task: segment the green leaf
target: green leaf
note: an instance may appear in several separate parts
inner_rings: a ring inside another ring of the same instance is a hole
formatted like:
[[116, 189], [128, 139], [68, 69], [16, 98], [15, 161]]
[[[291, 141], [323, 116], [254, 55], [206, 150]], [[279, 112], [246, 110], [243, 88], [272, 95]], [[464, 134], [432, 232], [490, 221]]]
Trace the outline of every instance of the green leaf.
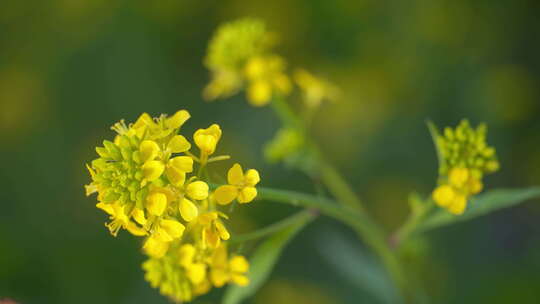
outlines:
[[427, 217], [425, 221], [417, 227], [417, 232], [429, 230], [443, 226], [461, 222], [475, 218], [505, 208], [517, 205], [530, 199], [540, 197], [540, 187], [529, 187], [531, 188], [513, 189], [497, 189], [489, 191], [472, 198], [466, 211], [463, 215], [454, 215], [440, 208], [431, 215]]
[[234, 304], [241, 303], [242, 301], [255, 294], [268, 278], [287, 243], [314, 217], [306, 217], [304, 221], [286, 228], [275, 233], [260, 245], [253, 254], [250, 259], [250, 269], [249, 273], [250, 283], [247, 287], [242, 287], [235, 285], [230, 285], [226, 290], [222, 304]]

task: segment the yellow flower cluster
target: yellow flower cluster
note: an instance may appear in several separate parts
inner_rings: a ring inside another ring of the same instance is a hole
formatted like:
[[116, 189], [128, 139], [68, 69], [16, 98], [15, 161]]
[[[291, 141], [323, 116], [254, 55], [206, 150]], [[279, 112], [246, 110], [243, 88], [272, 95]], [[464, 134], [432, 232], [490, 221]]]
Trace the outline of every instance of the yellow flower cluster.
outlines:
[[211, 70], [212, 80], [203, 93], [205, 99], [212, 100], [233, 95], [245, 86], [248, 101], [255, 106], [262, 106], [268, 104], [275, 93], [287, 95], [291, 89], [290, 79], [285, 73], [286, 64], [283, 58], [272, 53], [271, 49], [276, 43], [275, 35], [267, 31], [265, 24], [258, 19], [244, 18], [222, 25], [211, 40], [208, 49], [205, 65]]
[[483, 187], [482, 179], [485, 174], [494, 172], [498, 170], [499, 165], [494, 148], [487, 145], [486, 140], [487, 128], [485, 124], [481, 124], [475, 129], [472, 128], [467, 120], [464, 120], [454, 129], [448, 127], [444, 130], [444, 134], [437, 135], [436, 142], [441, 159], [439, 171], [439, 186], [433, 191], [432, 196], [433, 200], [440, 206], [457, 215], [461, 214], [466, 210], [467, 202], [471, 196], [476, 194], [482, 191]]
[[[272, 51], [276, 43], [276, 35], [267, 30], [264, 22], [258, 19], [244, 18], [221, 25], [210, 41], [205, 62], [206, 67], [210, 70], [212, 79], [203, 92], [205, 99], [210, 100], [232, 96], [241, 90], [245, 89], [247, 100], [254, 106], [263, 106], [269, 103], [275, 95], [288, 95], [292, 89], [291, 77], [286, 73], [286, 64], [283, 58]], [[323, 100], [334, 100], [338, 94], [337, 88], [329, 82], [317, 78], [301, 68], [295, 72], [293, 79], [300, 90], [305, 104], [309, 108], [317, 108]]]
[[[192, 138], [199, 151], [198, 157], [190, 152], [192, 145], [179, 131], [190, 115], [187, 111], [182, 110], [170, 117], [163, 115], [154, 119], [144, 112], [135, 123], [127, 125], [122, 120], [111, 128], [118, 133], [113, 142], [105, 140], [102, 147], [95, 148], [99, 156], [87, 166], [93, 182], [86, 186], [86, 194], [98, 193], [97, 207], [105, 211], [112, 220], [105, 225], [115, 237], [122, 227], [134, 235], [145, 237], [143, 250], [150, 258], [143, 266], [147, 273], [146, 278], [165, 295], [177, 301], [190, 301], [193, 297], [206, 293], [212, 286], [220, 287], [229, 282], [245, 285], [249, 282], [245, 275], [249, 266], [244, 257], [236, 256], [228, 259], [225, 241], [231, 237], [223, 222], [229, 217], [218, 209], [219, 205], [229, 204], [236, 199], [240, 203], [250, 203], [257, 195], [256, 185], [260, 180], [258, 172], [253, 169], [243, 172], [239, 164], [234, 164], [228, 173], [229, 184], [211, 191], [206, 177], [207, 164], [219, 160], [228, 159], [228, 156], [212, 156], [223, 133], [217, 124], [196, 131]], [[194, 164], [198, 164], [198, 173], [194, 174]]]

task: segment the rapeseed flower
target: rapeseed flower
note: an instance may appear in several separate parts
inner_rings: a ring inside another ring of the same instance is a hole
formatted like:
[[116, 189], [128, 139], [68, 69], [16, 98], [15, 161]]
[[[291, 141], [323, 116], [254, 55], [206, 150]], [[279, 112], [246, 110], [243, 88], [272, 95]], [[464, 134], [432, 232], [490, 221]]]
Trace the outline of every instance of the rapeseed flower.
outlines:
[[499, 169], [499, 163], [497, 159], [495, 149], [486, 144], [487, 127], [482, 123], [475, 129], [472, 128], [467, 120], [462, 120], [458, 126], [454, 129], [445, 127], [444, 134], [436, 134], [436, 143], [440, 159], [439, 176], [439, 186], [432, 192], [432, 197], [436, 204], [446, 209], [450, 212], [457, 215], [462, 214], [466, 209], [468, 200], [474, 195], [482, 191], [483, 187], [482, 179], [485, 174], [493, 173]]
[[[198, 129], [193, 135], [193, 141], [199, 152], [199, 157], [190, 152], [192, 145], [186, 137], [180, 133], [182, 125], [191, 117], [187, 111], [182, 110], [170, 117], [164, 115], [154, 118], [144, 112], [132, 125], [121, 121], [112, 127], [117, 134], [113, 141], [104, 140], [103, 145], [95, 149], [99, 157], [90, 162], [87, 166], [92, 182], [85, 186], [87, 196], [97, 192], [97, 207], [109, 215], [110, 222], [105, 225], [114, 237], [123, 228], [135, 236], [144, 237], [143, 252], [150, 257], [143, 265], [148, 282], [163, 294], [176, 301], [188, 301], [207, 292], [213, 287], [220, 287], [229, 282], [233, 282], [243, 286], [249, 281], [245, 275], [249, 264], [244, 257], [236, 256], [226, 263], [215, 257], [227, 255], [226, 242], [231, 236], [223, 221], [229, 219], [228, 215], [218, 209], [217, 197], [221, 198], [220, 191], [211, 191], [209, 181], [201, 169], [207, 169], [208, 163], [228, 159], [229, 156], [213, 156], [223, 133], [216, 123], [205, 129]], [[231, 201], [236, 199], [241, 203], [251, 202], [257, 194], [255, 186], [259, 181], [258, 172], [253, 169], [243, 172], [239, 164], [235, 164], [228, 173], [229, 184], [218, 188], [226, 189]], [[198, 173], [193, 172], [198, 165]]]
[[216, 32], [210, 41], [205, 62], [206, 67], [210, 70], [212, 79], [203, 92], [204, 99], [211, 100], [228, 97], [245, 88], [248, 101], [254, 106], [263, 106], [269, 103], [275, 94], [287, 95], [291, 89], [291, 82], [285, 71], [286, 65], [284, 59], [272, 52], [272, 48], [276, 43], [276, 35], [266, 30], [265, 24], [261, 20], [250, 18], [244, 18], [224, 24]]

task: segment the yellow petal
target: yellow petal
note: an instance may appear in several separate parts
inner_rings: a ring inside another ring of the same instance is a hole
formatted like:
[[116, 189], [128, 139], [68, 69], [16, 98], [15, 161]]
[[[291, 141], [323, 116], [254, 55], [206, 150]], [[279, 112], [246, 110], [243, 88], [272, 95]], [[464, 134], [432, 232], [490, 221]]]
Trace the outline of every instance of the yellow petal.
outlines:
[[168, 149], [173, 153], [180, 153], [188, 151], [191, 147], [191, 145], [184, 136], [180, 135], [175, 135], [169, 142], [167, 146]]
[[258, 80], [249, 85], [247, 89], [247, 98], [251, 105], [259, 107], [265, 105], [269, 103], [272, 97], [272, 88], [269, 82], [262, 80]]
[[88, 185], [83, 186], [85, 187], [85, 191], [87, 197], [88, 196], [94, 193], [98, 192], [98, 189], [96, 185], [92, 183]]
[[156, 258], [160, 258], [164, 256], [167, 251], [169, 247], [169, 243], [160, 241], [158, 240], [153, 236], [152, 236], [148, 238], [143, 246], [143, 250], [150, 256]]
[[434, 190], [432, 194], [432, 197], [436, 204], [442, 207], [446, 207], [448, 206], [453, 202], [456, 195], [455, 191], [453, 190], [451, 186], [445, 185], [441, 185]]
[[150, 125], [154, 125], [154, 123], [151, 116], [147, 113], [142, 113], [134, 124], [133, 127], [138, 128], [144, 126]]
[[188, 173], [193, 171], [193, 160], [191, 157], [187, 156], [178, 156], [173, 158], [168, 162], [169, 166], [173, 167], [178, 170], [184, 172], [188, 172]]
[[202, 152], [208, 155], [214, 153], [217, 143], [218, 143], [222, 133], [220, 127], [216, 124], [212, 124], [209, 128], [205, 129], [201, 129], [197, 130], [194, 134], [194, 139], [195, 143], [199, 148]]
[[195, 247], [191, 244], [185, 244], [180, 247], [180, 248], [178, 252], [179, 258], [179, 264], [182, 266], [187, 267], [193, 263], [193, 259], [195, 255]]
[[167, 128], [174, 129], [180, 128], [190, 117], [190, 115], [188, 111], [184, 110], [178, 110], [174, 115], [169, 118], [166, 119], [165, 124]]
[[200, 150], [204, 153], [209, 155], [213, 153], [215, 150], [217, 142], [213, 136], [209, 135], [198, 135], [200, 136], [196, 137], [195, 141]]
[[194, 295], [201, 295], [205, 294], [209, 292], [212, 286], [209, 280], [207, 278], [200, 283], [195, 286], [193, 291]]
[[163, 229], [174, 239], [179, 238], [183, 235], [185, 228], [185, 226], [179, 222], [175, 220], [161, 220], [159, 226]]
[[229, 185], [225, 185], [218, 187], [214, 192], [214, 197], [217, 203], [221, 205], [226, 205], [232, 202], [238, 195], [238, 191], [237, 187]]
[[217, 232], [212, 229], [208, 227], [204, 229], [203, 228], [202, 235], [203, 244], [211, 248], [217, 248], [220, 246], [221, 240]]
[[154, 160], [158, 155], [160, 149], [158, 145], [155, 141], [149, 140], [145, 140], [141, 142], [139, 149], [141, 161], [144, 163], [148, 161]]
[[254, 186], [260, 181], [260, 177], [258, 171], [254, 169], [251, 169], [247, 171], [245, 175], [245, 181], [246, 185], [250, 186]]
[[211, 264], [212, 268], [227, 268], [228, 266], [228, 255], [227, 248], [226, 244], [221, 246], [217, 247], [212, 256]]
[[147, 200], [146, 207], [150, 214], [157, 216], [161, 216], [165, 210], [167, 206], [167, 198], [165, 194], [159, 192], [155, 192], [153, 193], [152, 193], [147, 196]]
[[156, 228], [152, 234], [152, 237], [161, 242], [163, 242], [167, 243], [172, 241], [173, 239], [173, 237], [164, 229], [160, 227]]
[[218, 233], [221, 239], [226, 240], [227, 240], [230, 238], [230, 234], [224, 225], [220, 220], [219, 220], [215, 222], [215, 226]]
[[228, 170], [227, 179], [229, 184], [232, 185], [240, 185], [244, 183], [244, 176], [242, 168], [240, 164], [236, 163]]
[[147, 231], [142, 228], [138, 226], [134, 223], [132, 222], [128, 222], [125, 226], [126, 229], [132, 234], [136, 236], [143, 236], [147, 235]]
[[142, 166], [142, 170], [145, 180], [150, 181], [150, 182], [155, 180], [159, 178], [163, 172], [165, 168], [164, 164], [160, 161], [148, 161]]
[[114, 215], [115, 213], [113, 208], [111, 204], [108, 204], [101, 202], [97, 204], [96, 203], [96, 207], [103, 210], [110, 215]]
[[232, 274], [231, 277], [231, 281], [232, 281], [236, 284], [242, 287], [249, 285], [249, 280], [247, 276], [238, 274]]
[[196, 181], [187, 185], [186, 190], [187, 195], [191, 198], [197, 200], [203, 200], [207, 198], [208, 196], [209, 187], [205, 182], [201, 181]]
[[132, 216], [136, 222], [143, 226], [146, 225], [147, 221], [144, 211], [136, 207], [135, 207], [132, 212]]
[[249, 264], [245, 257], [241, 256], [235, 256], [230, 260], [229, 265], [231, 271], [239, 273], [246, 273], [249, 269]]
[[467, 199], [465, 196], [461, 195], [457, 195], [451, 205], [448, 206], [448, 210], [452, 213], [456, 215], [459, 215], [463, 214], [466, 208], [467, 203]]
[[458, 188], [462, 188], [469, 178], [469, 170], [465, 168], [454, 168], [450, 170], [449, 175], [449, 180], [450, 184]]
[[198, 216], [198, 209], [194, 203], [189, 200], [185, 198], [184, 198], [180, 201], [179, 206], [179, 210], [182, 217], [185, 221], [189, 222], [191, 221]]
[[197, 263], [195, 264], [191, 264], [187, 269], [187, 275], [190, 280], [193, 284], [198, 284], [202, 282], [206, 277], [206, 265], [201, 263]]
[[218, 268], [216, 269], [212, 269], [210, 278], [211, 278], [212, 283], [218, 288], [223, 286], [229, 281], [230, 277], [229, 273], [223, 269]]
[[245, 187], [240, 190], [240, 191], [237, 198], [239, 203], [248, 203], [252, 201], [257, 195], [257, 191], [255, 187]]
[[482, 183], [479, 179], [473, 178], [472, 177], [469, 181], [469, 190], [471, 194], [476, 194], [481, 192], [483, 188], [483, 184]]
[[167, 177], [170, 183], [175, 186], [181, 186], [184, 184], [186, 176], [186, 172], [178, 170], [171, 166], [168, 166], [166, 172]]
[[211, 224], [212, 221], [218, 218], [218, 213], [216, 212], [209, 212], [199, 216], [198, 221], [203, 225], [207, 225]]
[[244, 71], [246, 78], [250, 80], [255, 80], [263, 77], [267, 70], [267, 67], [266, 62], [263, 57], [257, 56], [253, 56], [255, 57], [250, 58], [246, 64]]
[[86, 167], [90, 174], [93, 180], [93, 178], [94, 178], [96, 174], [94, 170], [87, 164], [86, 163]]

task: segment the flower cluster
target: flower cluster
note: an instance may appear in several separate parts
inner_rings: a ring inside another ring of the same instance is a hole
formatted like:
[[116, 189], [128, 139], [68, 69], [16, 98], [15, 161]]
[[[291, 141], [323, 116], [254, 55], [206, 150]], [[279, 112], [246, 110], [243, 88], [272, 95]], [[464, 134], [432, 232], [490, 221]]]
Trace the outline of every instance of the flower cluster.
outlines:
[[302, 94], [304, 104], [309, 108], [317, 108], [323, 100], [334, 100], [338, 94], [337, 88], [327, 81], [317, 78], [303, 69], [298, 69], [291, 78], [287, 73], [285, 60], [280, 56], [274, 53], [272, 49], [276, 43], [276, 35], [267, 30], [264, 22], [258, 19], [244, 18], [227, 23], [221, 26], [210, 41], [205, 62], [206, 67], [211, 71], [212, 79], [203, 92], [205, 99], [210, 100], [232, 96], [243, 88], [246, 92], [247, 99], [253, 106], [263, 106], [269, 103], [275, 94], [288, 95], [292, 89], [292, 77]]
[[[249, 281], [245, 275], [249, 266], [244, 256], [235, 256], [228, 260], [225, 241], [231, 237], [223, 221], [229, 217], [218, 209], [219, 205], [226, 205], [236, 200], [240, 203], [249, 203], [258, 195], [255, 186], [259, 181], [259, 173], [253, 169], [247, 170], [245, 174], [239, 164], [234, 164], [228, 173], [229, 184], [210, 191], [207, 166], [211, 162], [230, 158], [226, 156], [212, 156], [223, 133], [217, 124], [196, 131], [192, 138], [199, 151], [198, 156], [190, 152], [192, 145], [180, 132], [181, 127], [191, 116], [183, 109], [170, 117], [163, 115], [154, 119], [144, 112], [135, 123], [127, 125], [122, 120], [111, 128], [118, 133], [113, 141], [104, 141], [103, 146], [95, 148], [99, 156], [87, 166], [93, 182], [86, 186], [86, 194], [98, 193], [98, 207], [110, 216], [110, 222], [105, 225], [115, 237], [121, 228], [136, 236], [145, 237], [143, 248], [149, 259], [144, 265], [147, 280], [164, 294], [176, 301], [190, 301], [193, 297], [206, 293], [212, 286], [220, 287], [229, 282], [245, 286]], [[194, 172], [194, 165], [198, 165], [197, 175]]]
[[465, 211], [468, 199], [472, 196], [482, 191], [483, 187], [482, 179], [484, 174], [493, 173], [499, 169], [499, 165], [494, 148], [487, 145], [486, 140], [487, 128], [484, 124], [480, 124], [476, 129], [472, 128], [467, 120], [464, 120], [454, 129], [446, 127], [443, 134], [437, 135], [436, 142], [440, 157], [439, 180], [439, 185], [432, 193], [433, 200], [440, 206], [446, 208], [450, 212], [457, 215], [461, 214]]
[[275, 35], [267, 31], [265, 24], [258, 19], [246, 18], [227, 23], [220, 27], [210, 42], [205, 63], [212, 73], [212, 80], [204, 91], [204, 97], [209, 100], [230, 96], [245, 87], [248, 100], [253, 106], [262, 106], [267, 104], [271, 99], [274, 93], [288, 94], [291, 89], [291, 84], [289, 78], [285, 73], [286, 64], [281, 57], [272, 53], [271, 49], [276, 41]]

